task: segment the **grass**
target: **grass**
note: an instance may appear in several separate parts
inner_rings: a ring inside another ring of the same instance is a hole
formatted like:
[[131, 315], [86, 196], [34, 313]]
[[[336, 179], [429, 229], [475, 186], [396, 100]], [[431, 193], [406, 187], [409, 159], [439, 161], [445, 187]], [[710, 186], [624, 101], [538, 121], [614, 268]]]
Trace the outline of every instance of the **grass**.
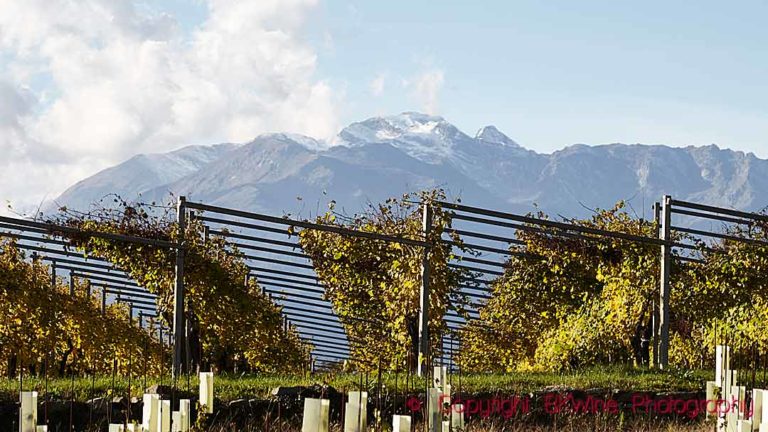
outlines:
[[[596, 432], [622, 432], [626, 431], [637, 432], [710, 432], [714, 429], [714, 425], [711, 421], [683, 422], [672, 420], [651, 420], [637, 419], [625, 422], [604, 418], [580, 418], [578, 419], [568, 420], [552, 425], [535, 425], [524, 423], [503, 422], [471, 423], [466, 426], [465, 432], [581, 432], [585, 431]], [[206, 428], [204, 432], [230, 432], [234, 430], [241, 432], [262, 432], [266, 430], [273, 432], [297, 432], [301, 429], [294, 424], [275, 422], [267, 428], [260, 422], [247, 425], [235, 425], [223, 423]], [[342, 432], [343, 428], [337, 424], [333, 424], [329, 427], [331, 432]], [[422, 424], [415, 424], [413, 432], [424, 432]], [[378, 432], [375, 426], [369, 426], [368, 431], [373, 432]], [[384, 427], [383, 431], [390, 431], [389, 427]]]
[[[605, 389], [627, 391], [701, 391], [711, 372], [707, 371], [675, 371], [663, 372], [655, 370], [613, 367], [609, 368], [595, 368], [563, 373], [524, 373], [451, 375], [453, 390], [468, 393], [490, 392], [495, 393], [525, 394], [550, 388], [586, 389]], [[354, 374], [317, 374], [308, 375], [225, 375], [215, 376], [216, 397], [224, 401], [268, 397], [272, 389], [279, 386], [309, 386], [315, 384], [327, 384], [340, 391], [359, 389], [361, 376]], [[138, 397], [143, 393], [145, 388], [157, 384], [170, 385], [171, 377], [115, 377], [114, 384], [111, 376], [48, 379], [48, 393], [53, 398], [68, 400], [72, 398], [83, 401], [92, 398], [113, 395], [127, 395], [130, 384], [131, 396]], [[396, 375], [387, 373], [382, 376], [383, 388], [401, 393], [424, 388], [426, 383], [416, 378], [402, 373]], [[2, 378], [0, 382], [0, 400], [13, 401], [18, 400], [19, 380]], [[39, 377], [24, 377], [23, 390], [37, 390], [42, 398], [46, 391], [46, 381]], [[197, 393], [198, 384], [197, 377], [191, 376], [188, 382], [186, 377], [179, 379], [177, 388]], [[363, 386], [372, 391], [377, 388], [376, 373], [363, 377]]]
[[[451, 379], [454, 392], [473, 393], [527, 394], [549, 389], [568, 390], [584, 390], [595, 389], [634, 392], [702, 391], [706, 380], [710, 379], [711, 371], [662, 371], [618, 367], [594, 368], [563, 373], [522, 373], [453, 375]], [[628, 416], [612, 414], [566, 415], [543, 418], [536, 416], [517, 417], [504, 421], [497, 419], [475, 420], [469, 423], [466, 431], [479, 432], [536, 431], [670, 431], [693, 432], [712, 430], [711, 422], [649, 416]], [[309, 375], [219, 375], [215, 377], [215, 396], [222, 401], [241, 399], [267, 399], [273, 388], [280, 386], [310, 386], [316, 384], [327, 384], [340, 391], [356, 390], [360, 388], [360, 374], [321, 374]], [[129, 384], [132, 397], [140, 397], [146, 388], [156, 384], [171, 385], [170, 377], [146, 377], [146, 386], [144, 377], [114, 377], [114, 384], [111, 376], [85, 377], [50, 379], [47, 383], [49, 399], [85, 401], [92, 398], [127, 395]], [[242, 432], [267, 430], [277, 432], [299, 431], [300, 411], [277, 418], [257, 415], [247, 418], [217, 417], [200, 431], [219, 432], [237, 430]], [[422, 392], [427, 382], [401, 374], [382, 374], [382, 384], [387, 394], [397, 393]], [[8, 403], [18, 401], [19, 379], [0, 379], [0, 402]], [[38, 390], [41, 399], [45, 397], [46, 380], [26, 376], [23, 381], [24, 391]], [[198, 378], [191, 376], [188, 382], [185, 376], [177, 382], [177, 389], [197, 394]], [[364, 386], [374, 396], [378, 385], [376, 373], [362, 377]], [[332, 426], [331, 430], [340, 432], [339, 426]]]

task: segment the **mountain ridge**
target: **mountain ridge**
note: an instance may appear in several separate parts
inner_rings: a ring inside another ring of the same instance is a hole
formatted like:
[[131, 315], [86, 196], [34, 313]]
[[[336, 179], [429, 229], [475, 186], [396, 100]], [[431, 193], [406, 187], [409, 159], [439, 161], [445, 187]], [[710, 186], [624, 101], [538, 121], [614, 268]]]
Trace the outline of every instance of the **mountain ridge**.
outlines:
[[713, 144], [701, 147], [611, 143], [598, 145], [575, 144], [547, 154], [527, 149], [492, 125], [481, 128], [471, 137], [441, 117], [407, 111], [399, 115], [371, 118], [351, 124], [340, 131], [333, 145], [297, 134], [280, 133], [264, 134], [245, 144], [226, 144], [210, 147], [190, 146], [165, 154], [139, 155], [75, 184], [56, 199], [56, 204], [80, 208], [99, 199], [98, 194], [108, 191], [124, 194], [123, 198], [161, 201], [171, 193], [219, 205], [272, 213], [299, 213], [306, 211], [307, 203], [335, 200], [340, 206], [355, 211], [362, 210], [367, 202], [376, 202], [413, 190], [441, 187], [469, 203], [518, 212], [540, 211], [576, 217], [589, 215], [589, 208], [609, 208], [617, 201], [626, 200], [646, 213], [651, 203], [667, 193], [677, 198], [744, 210], [759, 210], [768, 204], [768, 162], [750, 153], [721, 148]]

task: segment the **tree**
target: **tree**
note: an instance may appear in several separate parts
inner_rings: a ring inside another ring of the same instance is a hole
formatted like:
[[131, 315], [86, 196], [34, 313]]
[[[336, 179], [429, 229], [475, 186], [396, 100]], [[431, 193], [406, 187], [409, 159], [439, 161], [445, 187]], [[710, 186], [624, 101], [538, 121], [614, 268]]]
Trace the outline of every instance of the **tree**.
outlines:
[[734, 347], [734, 355], [740, 355], [748, 359], [752, 350], [757, 349], [763, 352], [768, 348], [768, 334], [763, 330], [768, 316], [768, 223], [759, 220], [749, 224], [730, 225], [724, 232], [730, 236], [715, 242], [707, 243], [699, 242], [701, 261], [688, 267], [690, 282], [687, 301], [681, 302], [680, 310], [689, 320], [686, 327], [695, 337], [682, 338], [680, 348], [670, 353], [677, 362], [685, 364], [699, 364], [704, 360], [699, 357], [714, 353], [715, 345], [727, 342]]
[[[18, 366], [31, 373], [41, 373], [63, 375], [67, 373], [103, 373], [111, 371], [113, 367], [112, 359], [124, 359], [118, 365], [117, 372], [139, 374], [146, 365], [146, 373], [157, 373], [161, 368], [165, 349], [159, 340], [130, 321], [127, 308], [121, 304], [111, 304], [102, 315], [98, 297], [92, 293], [89, 297], [84, 283], [75, 283], [75, 296], [70, 296], [68, 284], [61, 278], [55, 279], [55, 285], [50, 282], [50, 267], [33, 258], [30, 262], [13, 240], [0, 241], [0, 340], [0, 361], [6, 364], [8, 376], [16, 375]], [[148, 360], [145, 362], [128, 362], [127, 358]]]
[[[346, 331], [350, 344], [353, 364], [362, 369], [370, 368], [382, 361], [384, 367], [395, 368], [407, 365], [413, 368], [418, 360], [418, 322], [420, 306], [421, 262], [425, 250], [421, 247], [314, 229], [304, 229], [299, 234], [300, 244], [311, 259], [315, 270], [325, 289], [325, 294]], [[421, 207], [414, 203], [414, 195], [406, 194], [400, 199], [391, 199], [377, 206], [371, 206], [364, 214], [348, 217], [336, 214], [332, 202], [330, 211], [314, 220], [319, 224], [381, 234], [414, 240], [425, 240], [430, 246], [428, 253], [430, 271], [430, 319], [429, 324], [431, 357], [440, 353], [439, 343], [446, 327], [442, 317], [452, 304], [457, 308], [464, 301], [457, 288], [461, 271], [447, 266], [452, 257], [451, 246], [439, 240], [451, 223], [448, 215], [435, 206], [432, 230], [426, 240], [423, 235]], [[431, 191], [419, 194], [420, 202], [430, 202], [444, 198], [442, 191]]]
[[[305, 369], [308, 363], [310, 346], [303, 344], [294, 328], [284, 329], [280, 308], [262, 291], [255, 279], [248, 277], [249, 270], [239, 255], [239, 251], [227, 243], [223, 236], [203, 236], [203, 225], [196, 218], [187, 223], [185, 238], [186, 247], [184, 280], [186, 295], [186, 316], [191, 328], [190, 341], [193, 364], [214, 364], [221, 371], [243, 370], [266, 371], [295, 371]], [[137, 237], [175, 242], [179, 237], [178, 227], [169, 210], [159, 215], [151, 212], [147, 205], [129, 204], [116, 198], [117, 209], [102, 208], [88, 214], [79, 214], [64, 209], [54, 221], [81, 230], [82, 235], [63, 234], [82, 252], [108, 260], [127, 272], [129, 276], [158, 296], [158, 309], [162, 318], [169, 326], [172, 322], [175, 249], [132, 242], [107, 239], [87, 234], [91, 231], [129, 235]]]
[[[633, 362], [639, 365], [649, 363], [653, 304], [658, 295], [659, 247], [653, 244], [591, 234], [570, 235], [560, 229], [531, 226], [532, 230], [517, 230], [517, 236], [524, 244], [511, 246], [513, 254], [503, 275], [491, 284], [492, 297], [480, 312], [482, 323], [476, 322], [466, 330], [461, 362], [467, 367], [482, 370], [517, 369], [561, 369], [606, 362]], [[619, 203], [614, 209], [600, 210], [590, 219], [566, 221], [576, 226], [597, 229], [655, 239], [658, 227], [655, 223], [633, 218], [623, 210], [623, 203]], [[676, 289], [681, 289], [685, 282], [677, 276]], [[675, 275], [686, 274], [684, 270], [678, 270]]]

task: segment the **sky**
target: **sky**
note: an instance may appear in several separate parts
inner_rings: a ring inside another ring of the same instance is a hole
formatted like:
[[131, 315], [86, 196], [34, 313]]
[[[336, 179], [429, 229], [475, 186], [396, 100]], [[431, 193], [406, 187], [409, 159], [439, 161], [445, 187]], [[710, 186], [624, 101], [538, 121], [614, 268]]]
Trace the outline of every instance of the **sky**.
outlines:
[[417, 111], [440, 115], [469, 134], [491, 123], [525, 147], [548, 153], [572, 144], [641, 143], [679, 146], [715, 144], [768, 158], [768, 30], [768, 1], [675, 1], [494, 1], [204, 0], [0, 0], [0, 198], [21, 210], [52, 198], [76, 181], [142, 152], [166, 152], [186, 145], [247, 141], [264, 132], [295, 132], [330, 141], [343, 126], [372, 116]]

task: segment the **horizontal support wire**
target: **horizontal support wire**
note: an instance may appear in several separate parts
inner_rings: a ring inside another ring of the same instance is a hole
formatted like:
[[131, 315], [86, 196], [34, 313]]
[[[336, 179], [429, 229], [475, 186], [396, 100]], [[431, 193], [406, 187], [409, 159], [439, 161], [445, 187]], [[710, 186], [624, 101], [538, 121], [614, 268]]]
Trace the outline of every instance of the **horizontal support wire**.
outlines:
[[149, 304], [156, 305], [155, 301], [158, 297], [144, 294], [125, 291], [118, 288], [108, 286], [104, 286], [104, 292], [109, 293], [116, 294], [125, 295], [129, 298], [133, 299], [134, 298], [141, 300], [151, 300], [153, 301]]
[[344, 359], [348, 359], [351, 353], [347, 353], [338, 351], [330, 350], [323, 348], [316, 348], [312, 350], [312, 354], [314, 355], [321, 354], [339, 356], [341, 357], [336, 357], [334, 358]]
[[307, 287], [303, 287], [279, 283], [268, 281], [261, 280], [259, 283], [260, 286], [269, 287], [275, 287], [289, 289], [298, 291], [309, 292], [324, 294], [326, 290], [315, 288]]
[[[563, 222], [559, 222], [509, 213], [458, 204], [439, 201], [438, 203], [441, 207], [467, 213], [471, 213], [503, 219], [512, 220], [523, 223], [568, 231], [574, 231], [583, 234], [589, 234], [598, 236], [625, 240], [661, 246], [666, 243], [660, 239], [629, 234], [576, 225]], [[520, 226], [515, 229], [528, 229], [528, 226]], [[586, 238], [594, 241], [594, 238]], [[551, 233], [557, 235], [557, 233]]]
[[461, 318], [453, 314], [453, 317], [445, 316], [443, 318], [444, 321], [454, 323], [462, 324], [466, 324], [468, 321], [464, 319], [460, 320], [461, 319], [455, 319], [452, 317]]
[[319, 288], [323, 292], [325, 291], [325, 287], [318, 283], [309, 282], [287, 278], [277, 277], [268, 275], [254, 274], [252, 272], [251, 276], [255, 277], [259, 281], [277, 281], [278, 283], [283, 282], [291, 284], [286, 286], [291, 287], [295, 285], [300, 285], [308, 287]]
[[[476, 291], [479, 291], [483, 293], [490, 293], [491, 289], [488, 285], [490, 284], [488, 283], [473, 285], [469, 284], [463, 284], [461, 283], [456, 286], [459, 288], [468, 289]], [[462, 281], [466, 281], [471, 280], [471, 278], [462, 278]], [[489, 282], [495, 282], [493, 281], [486, 281]], [[460, 291], [463, 292], [465, 291]]]
[[760, 214], [747, 212], [731, 209], [717, 207], [701, 204], [677, 200], [672, 200], [671, 203], [673, 212], [677, 211], [675, 207], [681, 207], [722, 215], [726, 215], [763, 222], [768, 222], [768, 216]]
[[684, 249], [689, 250], [702, 250], [700, 249], [712, 251], [714, 249], [707, 247], [700, 247], [696, 245], [687, 243], [673, 242], [672, 244], [671, 242], [671, 247]]
[[[334, 337], [335, 336], [330, 336], [313, 334], [309, 334], [301, 338], [305, 340], [309, 340], [313, 342], [317, 341], [321, 343], [326, 343], [324, 344], [331, 343], [336, 344], [341, 347], [347, 348], [351, 346], [346, 339]], [[313, 339], [318, 338], [319, 340]], [[357, 344], [360, 346], [360, 343]]]
[[333, 341], [327, 342], [329, 341], [318, 341], [304, 337], [299, 338], [313, 345], [317, 348], [323, 348], [327, 350], [334, 351], [341, 353], [345, 353], [349, 352], [350, 345], [346, 345], [340, 346], [333, 343]]
[[706, 263], [706, 260], [688, 257], [678, 256], [677, 256], [673, 258], [683, 262], [700, 263]]
[[346, 332], [340, 323], [337, 321], [330, 322], [326, 321], [318, 321], [318, 318], [303, 318], [303, 315], [297, 314], [290, 312], [286, 312], [284, 317], [288, 320], [289, 324], [298, 328], [309, 329], [316, 329], [323, 332], [337, 334], [346, 336]]
[[461, 247], [470, 249], [475, 250], [480, 250], [510, 256], [516, 254], [507, 249], [502, 249], [493, 247], [470, 243], [464, 242], [458, 242], [451, 240], [447, 240], [441, 239], [442, 243], [450, 245], [457, 247]]
[[457, 264], [448, 264], [448, 267], [457, 269], [466, 270], [477, 273], [481, 273], [494, 275], [501, 276], [505, 273], [492, 270], [485, 269]]
[[[275, 298], [286, 301], [290, 301], [293, 302], [293, 298], [305, 299], [314, 301], [321, 302], [328, 304], [328, 301], [324, 299], [299, 294], [280, 292], [282, 291], [270, 290], [268, 289], [264, 291], [272, 294], [276, 294]], [[278, 296], [285, 296], [284, 298]], [[299, 304], [304, 304], [303, 302]]]
[[290, 319], [294, 319], [293, 317], [305, 318], [320, 321], [326, 325], [331, 326], [335, 326], [343, 330], [341, 323], [337, 320], [330, 320], [328, 314], [322, 311], [308, 311], [308, 313], [303, 313], [306, 311], [302, 309], [297, 310], [292, 308], [284, 307], [283, 314], [287, 316]]
[[756, 239], [739, 237], [725, 234], [706, 231], [691, 228], [687, 228], [675, 226], [672, 226], [671, 229], [675, 231], [696, 235], [740, 242], [744, 243], [764, 246], [768, 246], [768, 241]]
[[153, 310], [156, 305], [154, 302], [138, 299], [131, 296], [126, 297], [119, 290], [113, 290], [107, 289], [104, 291], [108, 294], [116, 295], [118, 301], [122, 301], [142, 305], [152, 306]]
[[327, 341], [315, 341], [309, 340], [303, 336], [299, 338], [306, 343], [313, 344], [317, 349], [321, 349], [326, 352], [334, 352], [341, 354], [346, 354], [349, 352], [349, 348], [354, 347], [351, 345], [339, 346]]
[[525, 242], [518, 239], [513, 239], [495, 235], [488, 234], [475, 232], [466, 230], [449, 228], [445, 229], [445, 233], [451, 233], [466, 237], [472, 237], [477, 238], [510, 244], [520, 245], [525, 246]]
[[755, 223], [755, 220], [751, 219], [747, 219], [725, 216], [718, 214], [707, 213], [683, 209], [672, 206], [672, 213], [706, 219], [717, 220], [723, 222], [745, 225], [751, 225]]
[[295, 249], [301, 249], [301, 246], [297, 243], [288, 242], [284, 241], [257, 237], [245, 235], [237, 233], [227, 232], [215, 230], [209, 230], [209, 234], [221, 237], [230, 238], [238, 238], [236, 239], [265, 243], [280, 246], [289, 247]]
[[90, 274], [113, 277], [117, 277], [122, 278], [129, 281], [129, 282], [134, 283], [132, 278], [126, 275], [122, 274], [117, 274], [113, 272], [100, 270], [101, 269], [94, 269], [79, 265], [72, 265], [61, 262], [57, 260], [52, 260], [55, 265], [57, 270], [59, 269], [68, 271], [81, 272], [86, 272]]
[[474, 289], [489, 292], [491, 291], [490, 285], [496, 282], [499, 279], [483, 279], [477, 278], [470, 276], [460, 276], [459, 279], [464, 282], [468, 282], [472, 285], [466, 285], [465, 288]]
[[[461, 318], [464, 319], [465, 317], [461, 315], [454, 309], [447, 309], [444, 314], [444, 316]], [[470, 315], [469, 318], [471, 319], [479, 317], [479, 312], [477, 311], [465, 311]], [[478, 316], [474, 316], [470, 314], [475, 314]]]
[[[288, 312], [283, 312], [288, 315], [292, 314], [301, 317], [311, 318], [319, 320], [325, 320], [325, 322], [335, 323], [339, 321], [328, 319], [332, 317], [328, 315], [328, 310], [316, 310], [299, 308], [288, 305], [282, 305], [282, 308], [288, 310]], [[342, 324], [339, 324], [340, 329]]]
[[11, 233], [11, 232], [0, 231], [0, 237], [4, 237], [13, 238], [18, 240], [22, 240], [31, 241], [48, 244], [69, 247], [73, 247], [70, 243], [62, 240], [50, 239], [43, 238], [39, 237], [22, 234]]
[[[320, 322], [309, 319], [304, 319], [300, 317], [304, 315], [302, 315], [289, 312], [285, 314], [290, 323], [294, 324], [299, 327], [309, 328], [305, 326], [312, 325], [323, 325], [322, 331], [339, 334], [346, 335], [346, 333], [343, 328], [340, 324], [337, 326], [329, 325], [328, 321], [324, 321]], [[314, 327], [308, 327], [311, 328], [316, 328]]]
[[[330, 332], [323, 335], [330, 338], [334, 338], [334, 340], [345, 341], [347, 340], [347, 335], [343, 333]], [[324, 336], [322, 335], [309, 332], [315, 328], [309, 327], [294, 327], [294, 329], [304, 335], [319, 336]]]
[[52, 224], [0, 216], [0, 222], [46, 230], [53, 235], [62, 235], [59, 233], [64, 233], [82, 236], [99, 238], [109, 240], [163, 247], [176, 249], [177, 244], [169, 241], [153, 239], [149, 239], [141, 237], [87, 230]]
[[333, 336], [329, 336], [329, 334], [324, 332], [326, 331], [325, 330], [321, 328], [311, 327], [304, 327], [304, 331], [308, 334], [311, 335], [315, 335], [329, 337], [334, 337], [337, 339], [346, 341], [346, 337]]
[[275, 233], [285, 235], [289, 237], [292, 236], [287, 227], [279, 228], [270, 227], [243, 222], [240, 221], [215, 218], [209, 216], [199, 215], [194, 215], [193, 219], [199, 220], [205, 222], [209, 222], [224, 225], [228, 225], [255, 230]]
[[326, 313], [332, 313], [332, 306], [328, 303], [321, 304], [311, 303], [303, 300], [283, 298], [276, 298], [271, 296], [269, 297], [276, 301], [280, 301], [279, 306], [283, 307], [283, 308], [307, 312], [312, 310], [308, 310], [297, 307], [302, 306], [316, 307], [321, 308], [322, 311], [326, 311]]
[[322, 368], [329, 369], [335, 366], [340, 366], [344, 361], [351, 360], [353, 356], [340, 356], [335, 354], [325, 353], [313, 353], [313, 360], [316, 366]]
[[0, 228], [18, 231], [48, 235], [51, 234], [47, 230], [43, 229], [21, 226], [9, 223], [0, 222]]
[[51, 249], [39, 246], [38, 246], [19, 243], [15, 246], [21, 249], [42, 253], [50, 255], [57, 255], [71, 257], [75, 257], [79, 258], [107, 263], [110, 261], [94, 256], [90, 255], [85, 257], [83, 253], [69, 251], [57, 249]]
[[277, 217], [221, 207], [192, 202], [188, 202], [186, 207], [204, 211], [248, 219], [258, 220], [271, 223], [297, 227], [306, 229], [330, 232], [338, 234], [350, 236], [403, 244], [428, 248], [430, 247], [429, 243], [422, 240], [417, 240], [356, 230], [335, 226]]
[[295, 257], [303, 259], [311, 260], [309, 256], [304, 253], [293, 252], [259, 246], [250, 245], [236, 242], [227, 242], [227, 244], [236, 247], [240, 249], [245, 249], [263, 252], [279, 255]]
[[70, 265], [75, 265], [104, 270], [120, 272], [125, 273], [125, 271], [118, 268], [112, 265], [108, 265], [88, 262], [89, 261], [84, 261], [72, 260], [64, 258], [55, 258], [44, 256], [40, 259], [47, 261], [56, 262], [57, 267], [61, 267], [61, 264]]
[[322, 353], [325, 354], [334, 354], [340, 356], [349, 356], [350, 354], [349, 349], [338, 349], [328, 348], [324, 346], [318, 346], [309, 341], [302, 341], [307, 345], [314, 345], [312, 352], [314, 354]]
[[294, 324], [294, 318], [288, 318], [290, 323], [296, 331], [302, 332], [308, 332], [311, 330], [316, 330], [324, 332], [324, 334], [330, 335], [337, 338], [345, 340], [347, 339], [347, 335], [345, 331], [344, 331], [339, 328], [334, 328], [334, 327], [323, 329], [318, 330], [317, 327], [313, 327], [318, 323], [308, 324], [304, 324], [300, 321], [298, 321], [298, 324]]
[[101, 287], [106, 288], [123, 290], [127, 293], [141, 294], [142, 295], [153, 296], [153, 298], [158, 298], [158, 296], [152, 293], [145, 290], [121, 286], [98, 282], [91, 282], [91, 287]]
[[[95, 287], [107, 288], [106, 292], [113, 294], [121, 294], [124, 298], [131, 299], [140, 297], [149, 298], [157, 297], [142, 288], [121, 270], [106, 260], [92, 256], [83, 257], [83, 254], [63, 249], [53, 249], [21, 243], [15, 245], [21, 249], [46, 254], [40, 258], [49, 262], [56, 270], [69, 271], [70, 276], [87, 280]], [[67, 242], [50, 238], [44, 238], [21, 235], [13, 236], [28, 241], [32, 241], [48, 245], [71, 247]], [[14, 227], [14, 228], [39, 233], [46, 230], [25, 226]], [[127, 287], [141, 288], [134, 290]], [[61, 256], [78, 259], [61, 258]], [[111, 283], [98, 283], [98, 281]]]
[[467, 314], [468, 318], [452, 309], [447, 309], [441, 319], [448, 319], [447, 323], [453, 322], [461, 324], [465, 324], [469, 321], [479, 322], [483, 321], [481, 317], [481, 312], [482, 308], [474, 309], [464, 308], [463, 313]]
[[129, 300], [121, 299], [117, 301], [120, 303], [128, 304], [130, 305], [132, 309], [136, 310], [147, 311], [152, 311], [156, 310], [152, 307], [139, 304], [129, 304], [131, 303]]
[[[316, 369], [329, 370], [333, 369], [335, 367], [340, 365], [341, 361], [349, 359], [346, 357], [341, 357], [333, 355], [323, 354], [319, 354], [314, 356], [320, 364], [316, 365]], [[320, 360], [321, 359], [328, 359], [330, 360]]]
[[306, 274], [275, 269], [269, 268], [248, 266], [248, 269], [252, 272], [260, 272], [254, 274], [259, 278], [261, 272], [286, 276], [294, 277], [298, 278], [311, 280], [319, 282], [320, 279], [314, 274]]
[[492, 298], [492, 296], [490, 295], [479, 294], [473, 293], [469, 293], [464, 291], [460, 291], [461, 295], [464, 295], [468, 297], [474, 298], [483, 299], [487, 300]]
[[126, 282], [122, 280], [117, 280], [100, 276], [94, 275], [90, 275], [83, 273], [76, 272], [72, 272], [72, 275], [78, 277], [99, 281], [111, 283], [119, 285], [123, 285], [131, 287], [144, 288], [139, 285], [135, 283], [130, 281]]
[[316, 344], [310, 341], [304, 340], [302, 338], [302, 342], [306, 345], [313, 345], [312, 352], [314, 354], [320, 353], [329, 354], [334, 354], [340, 356], [344, 356], [348, 357], [352, 354], [349, 348], [341, 348], [328, 345], [324, 344]]
[[[544, 228], [539, 227], [484, 218], [462, 214], [452, 213], [451, 216], [454, 219], [486, 225], [490, 225], [522, 231], [554, 236], [584, 240], [595, 240], [595, 237], [588, 237], [581, 234], [562, 231], [555, 232], [549, 231]], [[524, 246], [526, 242], [520, 241]]]
[[249, 260], [264, 262], [280, 265], [291, 267], [301, 268], [306, 269], [313, 270], [314, 268], [310, 265], [281, 260], [269, 258], [259, 257], [242, 253], [236, 253], [231, 251], [227, 251], [228, 254]]
[[486, 265], [488, 266], [492, 266], [500, 268], [509, 268], [508, 264], [491, 261], [473, 257], [466, 256], [462, 256], [457, 260], [460, 262], [468, 262]]

